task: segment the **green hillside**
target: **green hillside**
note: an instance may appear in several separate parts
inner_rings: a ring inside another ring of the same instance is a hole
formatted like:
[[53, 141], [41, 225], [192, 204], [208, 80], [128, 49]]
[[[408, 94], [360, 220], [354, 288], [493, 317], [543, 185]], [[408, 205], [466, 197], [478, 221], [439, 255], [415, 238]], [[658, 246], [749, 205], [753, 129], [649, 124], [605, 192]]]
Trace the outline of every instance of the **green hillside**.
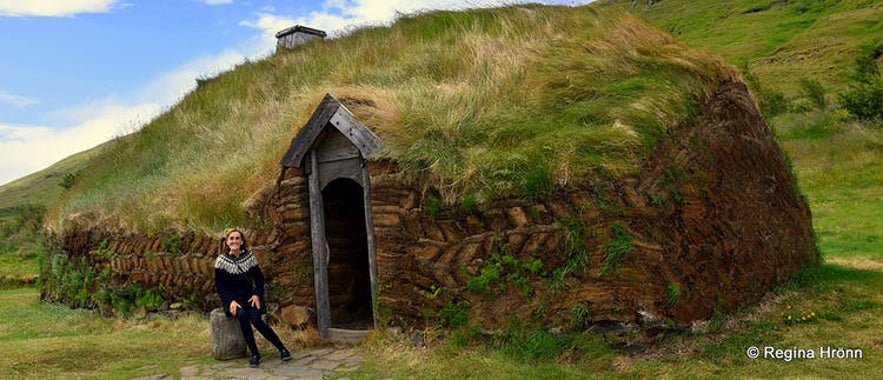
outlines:
[[871, 0], [746, 0], [724, 1], [670, 1], [638, 2], [623, 0], [606, 0], [604, 4], [625, 8], [657, 27], [671, 33], [681, 41], [693, 47], [719, 55], [742, 69], [748, 68], [766, 87], [784, 92], [791, 97], [800, 95], [800, 79], [812, 78], [833, 89], [842, 90], [854, 67], [854, 62], [862, 44], [883, 38], [883, 2]]
[[97, 147], [67, 157], [46, 168], [3, 185], [0, 189], [0, 213], [7, 212], [18, 206], [26, 204], [37, 204], [46, 206], [57, 200], [65, 190], [65, 177], [70, 176], [68, 181], [72, 185], [72, 181], [81, 170], [86, 167], [91, 159], [96, 157], [106, 143]]
[[779, 104], [778, 111], [769, 115], [767, 121], [777, 135], [780, 143], [792, 159], [801, 187], [809, 199], [821, 251], [828, 256], [871, 257], [878, 263], [883, 261], [883, 197], [883, 126], [880, 119], [869, 121], [857, 120], [845, 110], [839, 95], [851, 84], [860, 59], [881, 71], [883, 64], [883, 2], [855, 0], [827, 1], [762, 1], [738, 0], [723, 2], [692, 2], [662, 1], [646, 7], [647, 2], [605, 1], [604, 5], [625, 8], [691, 46], [720, 55], [749, 72], [755, 78], [754, 89], [762, 102], [770, 99]]

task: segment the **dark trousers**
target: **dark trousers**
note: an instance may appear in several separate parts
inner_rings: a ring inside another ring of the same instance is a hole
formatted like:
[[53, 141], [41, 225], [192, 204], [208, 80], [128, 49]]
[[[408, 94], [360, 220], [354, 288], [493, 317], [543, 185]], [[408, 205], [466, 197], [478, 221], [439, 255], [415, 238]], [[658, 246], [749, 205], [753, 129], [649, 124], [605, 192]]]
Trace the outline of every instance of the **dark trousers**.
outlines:
[[262, 335], [280, 351], [285, 348], [283, 344], [278, 336], [271, 327], [264, 322], [261, 317], [260, 311], [248, 304], [238, 309], [236, 315], [243, 333], [247, 346], [253, 355], [259, 355], [253, 331], [251, 326], [253, 325]]

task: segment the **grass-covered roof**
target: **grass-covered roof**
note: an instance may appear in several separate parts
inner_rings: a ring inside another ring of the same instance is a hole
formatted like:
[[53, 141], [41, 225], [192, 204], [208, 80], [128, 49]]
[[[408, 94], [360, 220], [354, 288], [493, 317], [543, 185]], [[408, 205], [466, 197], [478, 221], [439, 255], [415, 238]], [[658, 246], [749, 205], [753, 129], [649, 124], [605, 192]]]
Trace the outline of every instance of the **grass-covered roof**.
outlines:
[[216, 231], [228, 225], [247, 224], [242, 205], [249, 196], [279, 175], [279, 158], [326, 93], [332, 93], [381, 138], [386, 146], [379, 156], [396, 161], [406, 176], [438, 189], [449, 203], [467, 196], [483, 199], [512, 195], [541, 198], [552, 186], [574, 186], [622, 176], [636, 171], [662, 135], [691, 117], [693, 103], [705, 99], [718, 80], [739, 75], [719, 59], [688, 49], [669, 36], [624, 13], [589, 6], [577, 7], [521, 5], [491, 9], [431, 12], [401, 17], [390, 26], [361, 28], [340, 37], [315, 42], [254, 62], [247, 62], [219, 76], [205, 80], [183, 100], [137, 132], [114, 141], [81, 175], [54, 212], [54, 225], [82, 222], [133, 230], [153, 230], [176, 226]]

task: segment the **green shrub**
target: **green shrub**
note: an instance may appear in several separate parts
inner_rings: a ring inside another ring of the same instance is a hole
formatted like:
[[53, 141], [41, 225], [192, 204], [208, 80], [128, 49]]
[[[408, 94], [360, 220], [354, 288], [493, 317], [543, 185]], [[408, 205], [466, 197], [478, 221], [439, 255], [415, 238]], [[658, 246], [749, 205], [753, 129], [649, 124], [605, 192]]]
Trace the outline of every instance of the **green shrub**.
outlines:
[[531, 279], [545, 276], [542, 260], [535, 258], [526, 261], [522, 261], [511, 255], [502, 255], [496, 253], [492, 254], [487, 263], [478, 275], [472, 276], [467, 275], [467, 289], [474, 293], [488, 293], [495, 285], [498, 289], [505, 290], [507, 287], [512, 286], [520, 290], [526, 298], [530, 297], [534, 290], [530, 283]]
[[806, 113], [812, 111], [814, 107], [814, 103], [807, 99], [798, 99], [788, 104], [788, 113]]
[[162, 252], [163, 251], [174, 256], [178, 256], [182, 253], [181, 246], [182, 235], [176, 231], [164, 236], [160, 240]]
[[803, 96], [811, 101], [817, 108], [824, 110], [827, 106], [827, 102], [825, 97], [826, 93], [825, 89], [821, 83], [814, 79], [801, 78], [799, 82]]
[[862, 46], [861, 51], [855, 62], [856, 68], [852, 76], [852, 81], [848, 86], [847, 90], [839, 94], [842, 106], [851, 114], [862, 120], [883, 119], [883, 77], [877, 60], [883, 55], [883, 43], [875, 41]]
[[446, 325], [453, 328], [465, 325], [468, 319], [468, 313], [470, 306], [466, 301], [453, 301], [448, 303], [439, 311], [439, 320]]
[[76, 181], [79, 176], [79, 172], [74, 172], [76, 173], [68, 173], [63, 177], [62, 182], [58, 185], [67, 190], [71, 189], [74, 185], [75, 185]]
[[15, 215], [14, 219], [18, 228], [23, 229], [29, 232], [35, 232], [41, 230], [46, 211], [46, 207], [42, 205], [32, 204], [25, 204], [16, 208], [14, 213]]
[[864, 44], [860, 47], [860, 51], [855, 61], [855, 70], [851, 79], [857, 82], [868, 82], [879, 77], [881, 74], [881, 70], [877, 61], [883, 54], [883, 42], [875, 41], [871, 41], [871, 42]]
[[137, 307], [143, 307], [149, 310], [155, 310], [160, 308], [165, 301], [161, 296], [149, 288], [145, 288], [139, 282], [135, 282], [130, 285], [128, 294], [133, 300], [134, 305]]
[[557, 275], [552, 277], [559, 278], [563, 287], [563, 278], [569, 273], [577, 271], [584, 272], [588, 269], [588, 254], [589, 250], [586, 246], [584, 242], [587, 232], [582, 217], [582, 210], [579, 210], [576, 216], [562, 219], [561, 222], [565, 230], [564, 249], [567, 260], [561, 272]]
[[493, 283], [499, 280], [502, 269], [502, 265], [497, 262], [489, 262], [481, 271], [479, 275], [468, 277], [466, 286], [469, 291], [481, 294], [489, 291]]
[[559, 291], [564, 289], [565, 283], [564, 279], [567, 273], [571, 271], [565, 264], [565, 266], [557, 268], [553, 271], [547, 279], [546, 283], [549, 288], [554, 291]]
[[527, 362], [552, 359], [560, 355], [564, 348], [561, 339], [544, 330], [536, 330], [534, 331], [510, 331], [503, 337], [500, 340], [502, 344], [502, 351], [514, 358]]
[[874, 80], [867, 82], [855, 82], [849, 85], [847, 90], [840, 94], [841, 104], [849, 113], [862, 120], [870, 120], [883, 118], [883, 81], [879, 77]]

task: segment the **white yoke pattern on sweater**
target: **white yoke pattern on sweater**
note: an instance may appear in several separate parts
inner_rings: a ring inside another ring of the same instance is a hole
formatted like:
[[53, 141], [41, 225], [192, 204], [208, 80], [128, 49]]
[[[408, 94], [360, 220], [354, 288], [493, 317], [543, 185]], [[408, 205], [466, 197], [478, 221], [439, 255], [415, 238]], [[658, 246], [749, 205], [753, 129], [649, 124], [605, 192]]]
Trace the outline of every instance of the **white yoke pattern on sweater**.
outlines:
[[216, 269], [220, 269], [231, 274], [242, 274], [248, 272], [253, 267], [258, 265], [257, 259], [251, 252], [247, 252], [244, 256], [240, 257], [238, 260], [227, 254], [218, 255], [214, 266]]

